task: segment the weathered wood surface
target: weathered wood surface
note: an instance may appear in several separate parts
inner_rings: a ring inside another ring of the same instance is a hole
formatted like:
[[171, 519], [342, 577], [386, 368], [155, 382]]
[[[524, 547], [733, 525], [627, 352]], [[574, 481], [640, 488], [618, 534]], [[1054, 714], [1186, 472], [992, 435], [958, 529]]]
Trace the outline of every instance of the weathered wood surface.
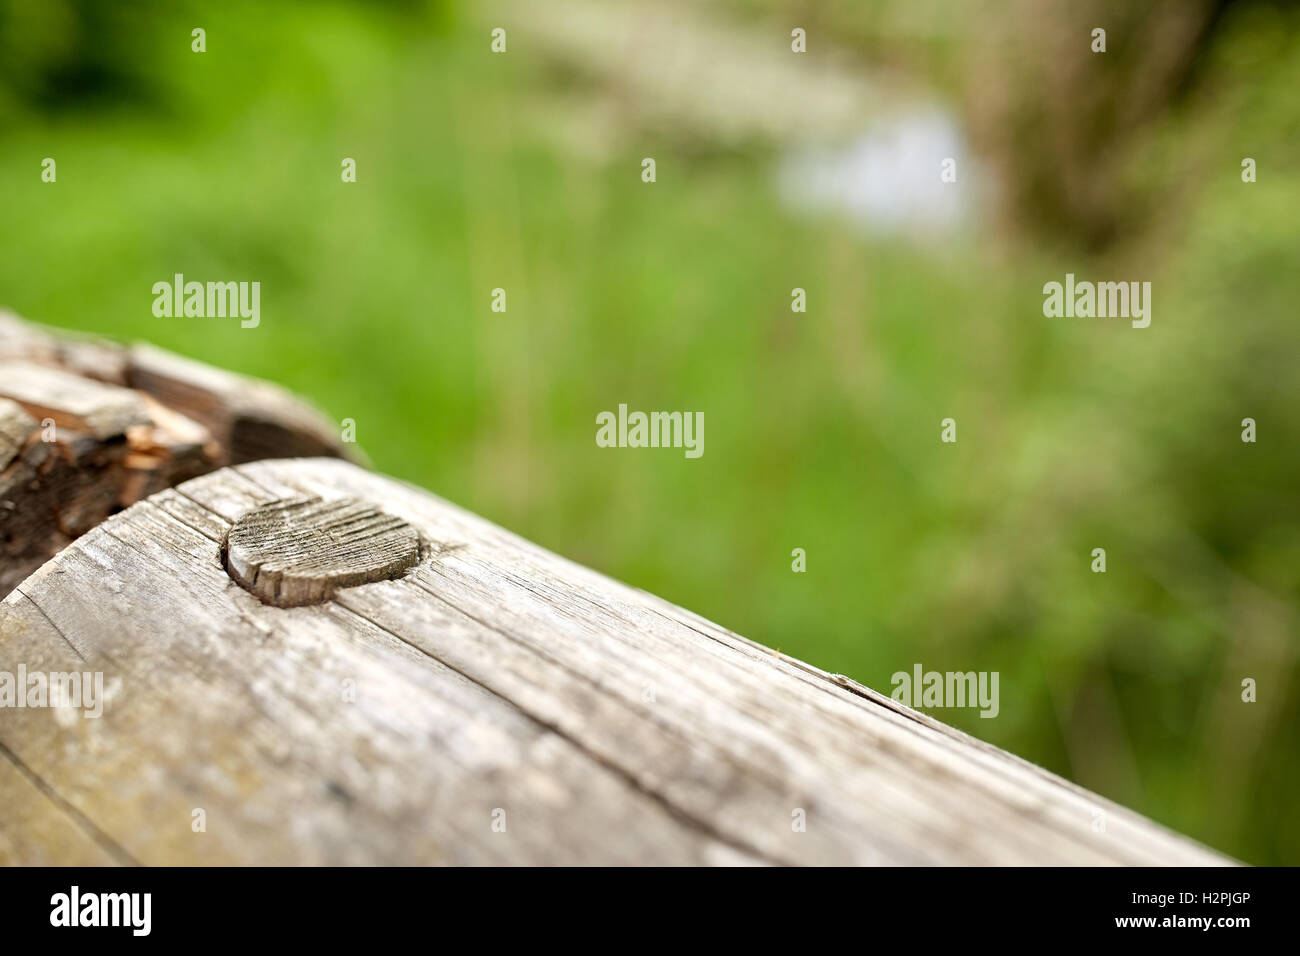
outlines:
[[222, 562], [233, 579], [267, 603], [282, 607], [322, 603], [342, 588], [395, 578], [419, 560], [421, 543], [414, 527], [374, 506], [348, 498], [325, 500], [314, 496], [293, 498], [266, 505], [243, 514], [227, 533], [222, 543]]
[[250, 380], [146, 346], [126, 346], [44, 330], [0, 310], [0, 597], [73, 539], [115, 512], [154, 492], [228, 464], [272, 456], [344, 454], [336, 433], [320, 414], [275, 386]]
[[[103, 671], [107, 698], [99, 719], [46, 709], [0, 709], [0, 862], [236, 863], [1217, 864], [1227, 860], [1128, 811], [852, 682], [766, 649], [676, 606], [557, 557], [435, 497], [335, 459], [261, 461], [210, 473], [138, 503], [72, 543], [0, 603], [0, 670]], [[269, 605], [230, 578], [221, 545], [239, 520], [272, 502], [308, 497], [366, 502], [419, 531], [421, 560], [398, 578], [339, 589], [321, 604], [286, 608]], [[197, 810], [204, 813], [205, 832], [192, 829]], [[791, 826], [802, 810], [807, 831]]]

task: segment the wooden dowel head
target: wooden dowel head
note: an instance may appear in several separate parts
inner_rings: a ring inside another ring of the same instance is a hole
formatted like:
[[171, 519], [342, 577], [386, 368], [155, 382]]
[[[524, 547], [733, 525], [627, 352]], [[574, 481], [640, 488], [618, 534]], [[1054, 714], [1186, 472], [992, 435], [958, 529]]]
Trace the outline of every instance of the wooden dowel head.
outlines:
[[223, 565], [234, 580], [268, 604], [289, 607], [321, 603], [330, 599], [338, 589], [395, 578], [420, 560], [420, 536], [410, 524], [371, 505], [353, 498], [325, 500], [314, 496], [277, 500], [257, 508], [240, 517], [226, 534], [222, 549]]

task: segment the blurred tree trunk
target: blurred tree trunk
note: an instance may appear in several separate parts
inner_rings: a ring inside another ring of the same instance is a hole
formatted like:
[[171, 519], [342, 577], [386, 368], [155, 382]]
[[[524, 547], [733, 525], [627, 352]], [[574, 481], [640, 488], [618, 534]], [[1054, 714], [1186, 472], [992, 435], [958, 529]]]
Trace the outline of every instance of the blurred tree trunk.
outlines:
[[[1073, 236], [1092, 250], [1104, 247], [1122, 231], [1134, 210], [1124, 188], [1123, 170], [1139, 130], [1167, 111], [1190, 88], [1223, 14], [1234, 0], [1167, 0], [1153, 4], [1106, 0], [1082, 4], [1068, 0], [1013, 0], [978, 18], [988, 36], [973, 46], [968, 109], [977, 146], [996, 163], [1007, 191], [1005, 210], [1021, 227]], [[1105, 52], [1093, 52], [1093, 30], [1105, 29]]]

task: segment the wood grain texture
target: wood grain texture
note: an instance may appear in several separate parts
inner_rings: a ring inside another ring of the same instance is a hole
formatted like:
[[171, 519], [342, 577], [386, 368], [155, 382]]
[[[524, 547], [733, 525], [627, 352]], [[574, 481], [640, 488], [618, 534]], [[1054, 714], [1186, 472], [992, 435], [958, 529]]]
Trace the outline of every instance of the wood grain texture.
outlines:
[[249, 378], [144, 344], [135, 344], [128, 349], [127, 376], [129, 384], [209, 428], [227, 451], [228, 462], [236, 464], [269, 457], [291, 457], [342, 454], [337, 431], [317, 410], [278, 386]]
[[47, 330], [0, 311], [0, 597], [61, 548], [115, 511], [162, 489], [228, 464], [267, 456], [345, 454], [331, 426], [319, 413], [277, 388], [146, 347], [125, 347], [100, 340]]
[[101, 441], [125, 434], [127, 427], [149, 423], [143, 400], [133, 392], [118, 386], [102, 384], [75, 374], [25, 361], [0, 361], [0, 396], [21, 403], [35, 418], [51, 418], [56, 425], [84, 432]]
[[17, 455], [36, 426], [36, 422], [17, 403], [0, 397], [0, 471], [5, 470]]
[[348, 498], [327, 500], [312, 496], [286, 499], [263, 505], [241, 516], [223, 538], [222, 561], [233, 579], [267, 603], [285, 607], [322, 603], [341, 589], [396, 577], [419, 560], [420, 544], [419, 534], [409, 524], [369, 504]]
[[[1218, 864], [1232, 862], [1116, 805], [854, 683], [757, 645], [674, 605], [564, 560], [432, 496], [335, 459], [257, 462], [208, 474], [138, 503], [74, 542], [0, 603], [0, 669], [103, 671], [106, 700], [101, 718], [57, 717], [48, 710], [0, 710], [0, 803], [21, 810], [0, 817], [0, 861], [80, 859], [100, 853], [121, 863]], [[269, 606], [231, 580], [222, 563], [221, 542], [239, 519], [271, 501], [301, 497], [369, 502], [416, 528], [426, 544], [420, 562], [401, 577], [339, 591], [318, 606]], [[15, 833], [18, 819], [40, 821], [41, 840]], [[203, 810], [205, 832], [192, 829], [195, 810]]]

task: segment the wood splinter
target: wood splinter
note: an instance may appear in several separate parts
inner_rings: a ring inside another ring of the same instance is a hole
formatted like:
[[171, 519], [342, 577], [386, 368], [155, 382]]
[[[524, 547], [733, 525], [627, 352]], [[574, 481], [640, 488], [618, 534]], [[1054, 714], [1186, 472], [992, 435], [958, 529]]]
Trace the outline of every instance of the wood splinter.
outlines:
[[396, 578], [419, 561], [420, 543], [418, 532], [405, 521], [353, 498], [324, 500], [315, 496], [272, 501], [243, 515], [228, 531], [222, 545], [222, 563], [232, 578], [266, 603], [288, 608], [329, 601], [337, 589]]

